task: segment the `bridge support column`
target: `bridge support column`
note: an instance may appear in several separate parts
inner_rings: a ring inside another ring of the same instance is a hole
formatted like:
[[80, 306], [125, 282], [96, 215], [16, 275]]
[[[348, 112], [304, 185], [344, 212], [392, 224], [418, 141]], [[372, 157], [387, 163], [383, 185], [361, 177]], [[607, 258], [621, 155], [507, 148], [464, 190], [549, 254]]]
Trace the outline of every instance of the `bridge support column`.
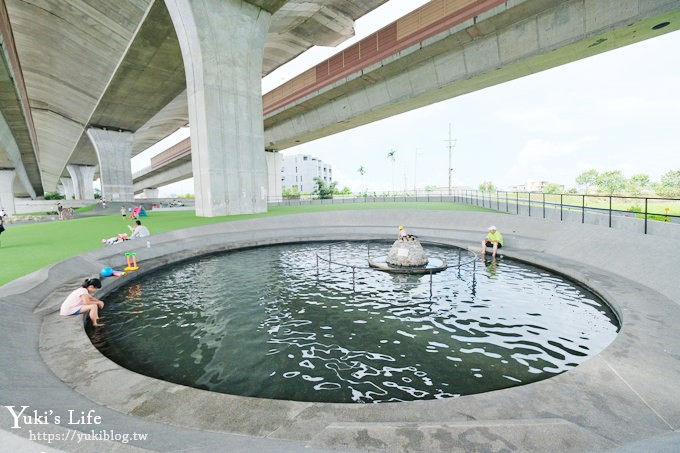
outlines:
[[[186, 72], [193, 169], [197, 215], [208, 217], [263, 212], [267, 211], [267, 174], [264, 153], [264, 139], [261, 84], [261, 76], [264, 47], [272, 11], [266, 11], [246, 1], [238, 0], [165, 0], [175, 27], [182, 52]], [[279, 6], [285, 2], [268, 2]]]
[[71, 164], [66, 166], [73, 182], [72, 186], [75, 199], [82, 200], [89, 200], [94, 199], [94, 193], [93, 184], [96, 166], [78, 165]]
[[143, 192], [145, 198], [148, 199], [155, 199], [159, 198], [159, 189], [155, 188], [145, 188]]
[[94, 146], [98, 156], [100, 169], [102, 197], [109, 201], [134, 201], [134, 197], [131, 167], [133, 136], [132, 132], [121, 132], [112, 130], [93, 128], [88, 128], [87, 133]]
[[63, 188], [63, 193], [65, 197], [66, 200], [70, 200], [75, 198], [73, 179], [69, 177], [61, 177], [60, 180], [61, 183]]
[[15, 214], [15, 206], [13, 186], [16, 173], [14, 169], [5, 169], [0, 171], [0, 207], [4, 209], [9, 214]]

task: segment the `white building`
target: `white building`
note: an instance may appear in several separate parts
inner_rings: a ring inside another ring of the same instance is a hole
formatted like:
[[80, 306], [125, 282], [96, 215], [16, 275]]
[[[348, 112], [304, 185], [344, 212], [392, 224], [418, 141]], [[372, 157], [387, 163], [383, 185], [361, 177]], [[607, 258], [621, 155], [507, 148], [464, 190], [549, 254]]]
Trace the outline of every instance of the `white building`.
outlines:
[[[507, 190], [511, 192], [543, 192], [545, 188], [551, 182], [547, 181], [527, 181], [526, 184], [522, 184], [515, 186], [508, 187]], [[560, 185], [560, 191], [563, 192], [565, 191], [564, 185]]]
[[314, 178], [318, 177], [328, 184], [333, 182], [331, 165], [325, 163], [313, 156], [299, 154], [297, 155], [284, 156], [281, 171], [281, 184], [283, 189], [290, 189], [295, 185], [300, 193], [310, 193], [314, 191], [315, 187], [315, 183]]

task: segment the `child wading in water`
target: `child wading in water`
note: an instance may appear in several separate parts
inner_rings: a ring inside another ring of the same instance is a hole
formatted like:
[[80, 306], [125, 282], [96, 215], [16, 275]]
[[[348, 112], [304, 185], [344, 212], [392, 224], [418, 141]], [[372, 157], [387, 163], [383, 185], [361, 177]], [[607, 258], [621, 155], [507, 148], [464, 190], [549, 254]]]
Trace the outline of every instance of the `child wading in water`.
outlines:
[[64, 316], [74, 315], [88, 313], [93, 326], [98, 327], [103, 325], [98, 322], [98, 311], [104, 307], [104, 303], [100, 300], [92, 296], [97, 290], [101, 288], [101, 281], [95, 277], [84, 281], [81, 287], [73, 291], [65, 300], [61, 305], [60, 314]]

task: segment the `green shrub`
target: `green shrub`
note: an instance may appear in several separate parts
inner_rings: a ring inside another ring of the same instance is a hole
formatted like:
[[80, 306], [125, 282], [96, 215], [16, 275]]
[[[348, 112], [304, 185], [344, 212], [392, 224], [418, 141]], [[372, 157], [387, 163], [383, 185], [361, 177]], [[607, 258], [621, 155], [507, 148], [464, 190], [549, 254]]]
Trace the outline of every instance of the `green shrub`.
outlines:
[[57, 192], [45, 192], [44, 197], [45, 200], [60, 200], [65, 199], [65, 197]]

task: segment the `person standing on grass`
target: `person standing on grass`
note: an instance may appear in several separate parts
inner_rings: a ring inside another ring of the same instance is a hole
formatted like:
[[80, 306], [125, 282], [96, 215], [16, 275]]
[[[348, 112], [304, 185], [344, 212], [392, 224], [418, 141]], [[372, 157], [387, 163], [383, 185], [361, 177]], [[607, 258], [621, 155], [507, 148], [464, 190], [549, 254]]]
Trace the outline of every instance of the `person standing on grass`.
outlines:
[[3, 216], [0, 216], [0, 234], [5, 230], [4, 223], [4, 221]]
[[69, 294], [62, 304], [60, 310], [60, 315], [67, 316], [88, 313], [90, 319], [94, 327], [98, 327], [103, 325], [98, 322], [99, 318], [98, 311], [104, 307], [104, 302], [92, 296], [97, 290], [101, 288], [101, 281], [97, 278], [92, 278], [84, 281], [81, 287], [75, 290]]

